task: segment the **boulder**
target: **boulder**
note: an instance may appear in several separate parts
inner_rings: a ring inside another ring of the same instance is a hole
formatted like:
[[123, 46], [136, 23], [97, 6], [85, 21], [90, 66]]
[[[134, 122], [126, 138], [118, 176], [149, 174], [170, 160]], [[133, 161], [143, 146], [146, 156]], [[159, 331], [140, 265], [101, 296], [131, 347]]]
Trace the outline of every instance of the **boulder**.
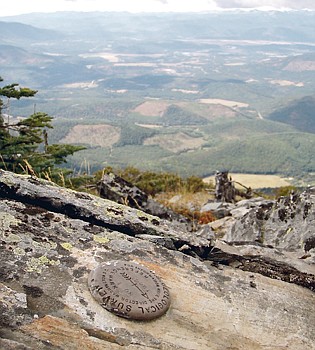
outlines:
[[184, 223], [188, 225], [188, 220], [183, 216], [176, 213], [170, 209], [166, 207], [155, 201], [151, 198], [144, 192], [136, 186], [125, 180], [119, 176], [113, 173], [104, 174], [101, 180], [97, 185], [100, 196], [103, 198], [141, 210], [145, 212], [159, 217], [171, 221], [175, 221]]
[[[0, 349], [42, 349], [46, 350], [103, 349], [180, 349], [243, 350], [288, 349], [297, 350], [312, 349], [315, 341], [314, 265], [307, 263], [305, 259], [289, 259], [276, 249], [256, 244], [235, 245], [212, 239], [211, 230], [205, 229], [196, 234], [184, 230], [182, 226], [145, 213], [139, 210], [85, 193], [81, 193], [59, 187], [41, 179], [0, 171], [0, 311]], [[88, 275], [99, 264], [113, 260], [134, 262], [148, 268], [165, 283], [170, 293], [171, 305], [165, 315], [150, 321], [137, 321], [120, 317], [104, 309], [91, 295], [88, 285]]]
[[200, 211], [202, 212], [206, 212], [210, 211], [217, 219], [220, 219], [225, 217], [231, 215], [231, 209], [232, 211], [235, 207], [235, 205], [231, 203], [221, 202], [209, 202], [202, 206], [202, 207]]
[[[306, 191], [300, 194], [292, 194], [287, 197], [282, 197], [276, 201], [261, 201], [250, 207], [239, 216], [238, 216], [230, 230], [226, 232], [223, 239], [229, 242], [237, 241], [248, 242], [259, 242], [262, 244], [289, 251], [294, 251], [307, 252], [314, 248], [315, 246], [312, 242], [315, 242], [315, 194], [311, 191]], [[230, 213], [235, 214], [236, 209]]]

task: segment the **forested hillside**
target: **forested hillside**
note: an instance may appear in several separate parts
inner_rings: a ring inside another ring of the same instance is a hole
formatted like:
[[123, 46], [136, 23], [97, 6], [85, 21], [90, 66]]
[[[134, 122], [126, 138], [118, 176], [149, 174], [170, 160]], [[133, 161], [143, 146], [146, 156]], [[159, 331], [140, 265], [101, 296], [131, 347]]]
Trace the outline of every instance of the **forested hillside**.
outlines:
[[131, 165], [147, 170], [176, 172], [184, 176], [206, 176], [223, 169], [239, 172], [285, 175], [310, 179], [315, 171], [313, 152], [315, 139], [314, 95], [315, 87], [315, 13], [304, 11], [282, 12], [263, 12], [257, 11], [183, 14], [75, 13], [35, 14], [0, 19], [0, 49], [1, 75], [5, 82], [17, 81], [23, 86], [29, 86], [39, 91], [31, 100], [11, 101], [5, 113], [12, 116], [26, 117], [35, 112], [42, 111], [52, 116], [54, 129], [48, 131], [50, 143], [69, 143], [83, 146], [87, 149], [70, 157], [67, 166], [76, 171], [81, 171], [86, 166], [92, 172], [107, 166], [124, 167]]
[[307, 96], [300, 99], [293, 101], [289, 105], [273, 112], [268, 116], [272, 120], [277, 121], [288, 124], [293, 126], [297, 129], [301, 131], [311, 133], [315, 133], [315, 96]]

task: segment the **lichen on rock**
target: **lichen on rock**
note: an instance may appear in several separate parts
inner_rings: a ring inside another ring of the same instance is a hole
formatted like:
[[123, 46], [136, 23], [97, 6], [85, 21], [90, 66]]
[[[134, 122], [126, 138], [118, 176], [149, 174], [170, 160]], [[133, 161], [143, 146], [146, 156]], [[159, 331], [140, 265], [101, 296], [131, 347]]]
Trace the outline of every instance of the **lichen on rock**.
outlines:
[[[93, 349], [198, 349], [224, 350], [228, 349], [257, 350], [271, 349], [276, 350], [300, 350], [311, 349], [315, 342], [315, 310], [313, 247], [314, 226], [310, 227], [314, 213], [314, 205], [296, 213], [294, 219], [290, 213], [285, 214], [285, 220], [279, 220], [279, 209], [259, 213], [254, 220], [263, 220], [266, 238], [265, 243], [255, 242], [256, 233], [253, 227], [246, 226], [256, 209], [255, 204], [235, 220], [228, 244], [220, 239], [214, 240], [208, 225], [202, 232], [194, 234], [184, 229], [182, 225], [152, 216], [135, 209], [87, 194], [68, 190], [44, 181], [0, 171], [0, 235], [1, 239], [0, 270], [0, 348], [22, 349], [67, 350], [82, 348]], [[165, 315], [150, 322], [141, 322], [122, 318], [107, 311], [93, 298], [88, 287], [89, 272], [101, 263], [114, 260], [136, 262], [150, 269], [163, 281], [170, 291], [171, 305]], [[285, 241], [275, 247], [268, 246], [278, 229], [284, 232]], [[294, 237], [298, 234], [297, 223], [308, 235], [300, 234], [301, 245]], [[248, 242], [241, 242], [243, 227], [248, 235]], [[272, 203], [270, 208], [283, 208], [278, 204]], [[309, 202], [313, 203], [313, 197], [307, 197]], [[311, 255], [301, 259], [303, 253]]]

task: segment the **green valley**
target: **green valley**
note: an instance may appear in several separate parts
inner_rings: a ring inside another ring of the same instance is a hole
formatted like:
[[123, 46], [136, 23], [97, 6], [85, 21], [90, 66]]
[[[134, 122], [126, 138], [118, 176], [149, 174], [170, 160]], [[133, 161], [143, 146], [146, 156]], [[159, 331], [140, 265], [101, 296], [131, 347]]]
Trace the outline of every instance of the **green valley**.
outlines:
[[303, 11], [266, 13], [257, 11], [239, 12], [180, 14], [78, 13], [32, 14], [10, 18], [0, 18], [0, 49], [1, 75], [5, 81], [15, 81], [40, 91], [33, 99], [10, 102], [5, 113], [23, 118], [37, 111], [44, 111], [54, 117], [54, 129], [49, 131], [49, 142], [84, 145], [87, 149], [74, 154], [68, 161], [67, 166], [79, 172], [93, 172], [107, 166], [122, 167], [133, 166], [146, 170], [175, 172], [183, 176], [195, 175], [204, 177], [224, 169], [238, 173], [263, 174], [277, 174], [303, 179], [312, 185], [315, 171], [315, 102], [315, 13]]

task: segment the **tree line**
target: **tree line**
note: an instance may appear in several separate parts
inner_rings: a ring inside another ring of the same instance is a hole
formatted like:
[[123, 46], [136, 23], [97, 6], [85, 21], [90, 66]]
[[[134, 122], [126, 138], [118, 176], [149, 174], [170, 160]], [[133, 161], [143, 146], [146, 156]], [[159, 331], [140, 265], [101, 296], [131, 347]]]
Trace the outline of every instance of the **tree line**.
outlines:
[[[53, 128], [52, 123], [53, 117], [43, 112], [35, 112], [27, 117], [13, 119], [10, 115], [5, 113], [9, 106], [11, 99], [19, 100], [22, 98], [29, 98], [34, 97], [37, 91], [26, 87], [22, 87], [17, 83], [0, 86], [0, 169], [11, 171], [17, 173], [27, 173], [58, 182], [58, 179], [70, 172], [57, 166], [65, 163], [68, 156], [80, 150], [84, 149], [84, 147], [64, 144], [49, 144], [48, 135], [47, 130]], [[0, 84], [4, 80], [0, 76]]]

